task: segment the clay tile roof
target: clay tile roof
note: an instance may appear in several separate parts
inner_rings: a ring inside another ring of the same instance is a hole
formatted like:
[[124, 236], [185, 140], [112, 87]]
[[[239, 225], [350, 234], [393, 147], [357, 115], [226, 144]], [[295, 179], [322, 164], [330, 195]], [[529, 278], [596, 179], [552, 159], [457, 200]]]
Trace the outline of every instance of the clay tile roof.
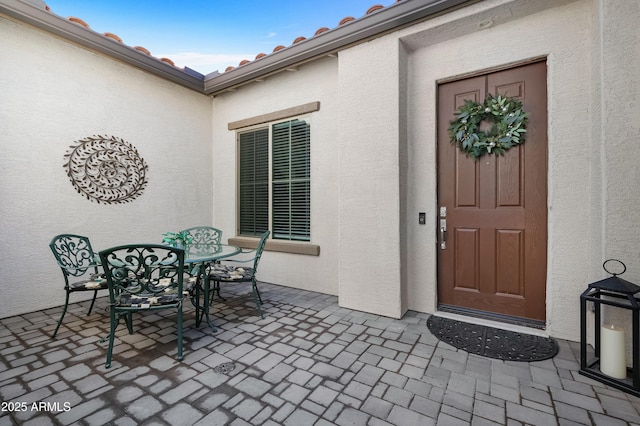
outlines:
[[[382, 4], [377, 4], [370, 7], [366, 12], [365, 16], [366, 16], [385, 8]], [[83, 26], [88, 29], [90, 29], [89, 25], [81, 19], [74, 17], [69, 17], [68, 20]], [[342, 26], [357, 19], [351, 16], [347, 16], [342, 19], [337, 26]], [[113, 33], [106, 32], [102, 35], [122, 43], [122, 39]], [[148, 50], [140, 46], [136, 46], [132, 48], [151, 57], [151, 54]], [[331, 30], [326, 27], [320, 27], [314, 34], [314, 37]], [[159, 60], [170, 65], [175, 67], [174, 62], [168, 58], [159, 58]], [[299, 36], [293, 41], [292, 45], [297, 44], [307, 39], [303, 36]], [[286, 48], [284, 45], [279, 45], [274, 48], [272, 54]], [[240, 62], [239, 66], [246, 65], [252, 61], [245, 59]], [[255, 58], [255, 60], [265, 57], [268, 54], [260, 53]], [[228, 66], [224, 72], [228, 72], [236, 68], [233, 66]], [[46, 6], [46, 10], [50, 11], [50, 7]], [[402, 1], [404, 0], [396, 0], [396, 3]]]
[[367, 15], [372, 13], [376, 11], [384, 8], [384, 6], [379, 4], [376, 4], [368, 9], [366, 13]]
[[116, 35], [112, 33], [108, 32], [105, 32], [103, 35], [109, 38], [111, 38], [121, 43], [122, 43], [122, 39]]
[[[69, 21], [75, 23], [84, 27], [89, 30], [93, 31], [90, 27], [85, 21], [81, 19], [76, 17], [71, 16], [65, 19]], [[106, 32], [101, 35], [123, 44], [123, 40], [118, 36], [110, 32]], [[151, 56], [151, 53], [146, 48], [139, 46], [135, 46], [132, 48], [144, 54]], [[175, 63], [171, 59], [167, 58], [156, 58], [160, 61], [172, 66], [176, 67]], [[51, 13], [54, 13], [49, 6], [45, 4], [45, 10]], [[184, 72], [184, 68], [179, 68], [182, 69]]]
[[134, 46], [134, 49], [139, 51], [145, 53], [145, 54], [150, 56], [151, 55], [150, 51], [145, 48], [141, 46]]
[[[377, 4], [370, 7], [366, 12], [365, 16], [371, 14], [385, 8], [382, 4]], [[357, 19], [351, 16], [347, 16], [340, 21], [338, 26], [341, 26], [350, 22], [351, 22]], [[314, 34], [315, 37], [323, 33], [330, 31], [330, 28], [326, 27], [320, 27]], [[292, 45], [295, 45], [307, 39], [303, 36], [299, 36], [293, 41]], [[272, 53], [275, 53], [287, 47], [283, 45], [279, 45], [274, 48]], [[256, 60], [264, 57], [268, 55], [264, 53], [259, 53], [255, 58]], [[226, 73], [237, 68], [233, 66], [230, 66], [225, 69]], [[240, 62], [239, 66], [245, 65], [251, 61], [247, 60], [244, 60]], [[404, 0], [396, 0], [397, 3]]]
[[70, 21], [81, 25], [88, 29], [90, 29], [89, 25], [86, 22], [79, 18], [75, 17], [68, 17], [67, 19]]
[[355, 18], [350, 16], [348, 16], [344, 18], [339, 22], [339, 26], [343, 25], [347, 23], [355, 20]]

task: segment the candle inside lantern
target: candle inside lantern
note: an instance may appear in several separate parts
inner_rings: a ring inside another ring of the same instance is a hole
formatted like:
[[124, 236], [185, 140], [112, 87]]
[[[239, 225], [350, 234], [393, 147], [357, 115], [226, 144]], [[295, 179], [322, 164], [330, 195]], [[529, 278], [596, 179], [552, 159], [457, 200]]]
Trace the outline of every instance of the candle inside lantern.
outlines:
[[602, 373], [614, 378], [621, 379], [627, 379], [625, 351], [624, 328], [611, 325], [601, 325], [600, 353], [600, 369]]

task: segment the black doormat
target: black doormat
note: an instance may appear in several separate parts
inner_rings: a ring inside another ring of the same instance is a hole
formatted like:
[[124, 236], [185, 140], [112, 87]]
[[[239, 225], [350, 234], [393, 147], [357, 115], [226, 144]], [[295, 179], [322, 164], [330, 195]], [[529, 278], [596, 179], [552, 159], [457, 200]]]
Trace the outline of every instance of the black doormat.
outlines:
[[440, 340], [464, 351], [482, 356], [504, 360], [528, 362], [545, 360], [553, 357], [559, 352], [558, 344], [554, 339], [531, 335], [463, 322], [441, 317], [432, 316], [427, 320], [427, 325], [432, 334]]

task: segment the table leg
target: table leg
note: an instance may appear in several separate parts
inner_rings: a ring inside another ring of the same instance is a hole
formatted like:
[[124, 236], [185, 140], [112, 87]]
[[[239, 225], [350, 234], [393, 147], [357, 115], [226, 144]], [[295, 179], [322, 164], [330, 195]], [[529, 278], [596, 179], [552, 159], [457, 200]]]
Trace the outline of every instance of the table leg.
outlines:
[[[210, 285], [208, 277], [205, 277], [206, 271], [206, 264], [202, 263], [195, 268], [191, 270], [192, 275], [195, 269], [195, 284], [193, 290], [193, 294], [191, 297], [191, 301], [195, 308], [195, 321], [196, 327], [200, 327], [204, 315], [210, 328], [215, 332], [217, 331], [210, 318], [209, 312], [210, 306], [209, 297], [210, 291]], [[201, 291], [203, 294], [203, 305], [200, 304], [200, 297]]]

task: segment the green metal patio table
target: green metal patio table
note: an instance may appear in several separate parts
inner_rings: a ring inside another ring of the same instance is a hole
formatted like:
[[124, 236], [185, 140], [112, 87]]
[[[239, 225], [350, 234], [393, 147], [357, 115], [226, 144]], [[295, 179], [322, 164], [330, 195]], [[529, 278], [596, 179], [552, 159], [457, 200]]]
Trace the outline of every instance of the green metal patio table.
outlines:
[[[210, 263], [233, 256], [241, 252], [240, 247], [231, 245], [211, 243], [200, 243], [198, 244], [188, 245], [185, 249], [185, 270], [189, 269], [191, 276], [195, 278], [195, 301], [192, 297], [192, 302], [196, 308], [196, 326], [200, 325], [203, 314], [206, 319], [207, 323], [212, 330], [216, 331], [215, 327], [211, 321], [209, 313], [211, 299], [210, 294], [211, 289], [209, 280], [204, 279], [204, 276], [207, 272], [207, 267]], [[201, 288], [204, 294], [204, 301], [202, 306], [199, 305], [199, 294]], [[199, 309], [202, 309], [203, 313], [198, 313]]]

